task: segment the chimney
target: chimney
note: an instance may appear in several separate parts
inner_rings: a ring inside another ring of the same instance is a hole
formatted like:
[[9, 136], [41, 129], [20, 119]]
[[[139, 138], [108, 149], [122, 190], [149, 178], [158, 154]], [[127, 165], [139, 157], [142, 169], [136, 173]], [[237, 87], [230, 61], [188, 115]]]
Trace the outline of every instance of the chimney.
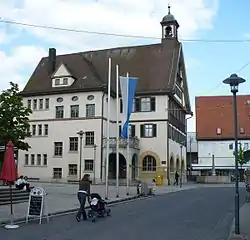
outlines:
[[50, 76], [53, 72], [54, 74], [56, 63], [56, 49], [54, 48], [49, 48], [49, 53], [48, 68], [48, 73]]

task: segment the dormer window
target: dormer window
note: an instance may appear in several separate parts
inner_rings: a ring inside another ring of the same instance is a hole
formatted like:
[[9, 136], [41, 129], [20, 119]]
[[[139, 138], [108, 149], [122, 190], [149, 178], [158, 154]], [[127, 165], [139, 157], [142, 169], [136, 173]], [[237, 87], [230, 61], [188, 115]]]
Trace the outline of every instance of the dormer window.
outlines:
[[68, 78], [63, 78], [63, 85], [68, 85]]
[[55, 85], [60, 85], [60, 79], [58, 78], [56, 79], [55, 80]]

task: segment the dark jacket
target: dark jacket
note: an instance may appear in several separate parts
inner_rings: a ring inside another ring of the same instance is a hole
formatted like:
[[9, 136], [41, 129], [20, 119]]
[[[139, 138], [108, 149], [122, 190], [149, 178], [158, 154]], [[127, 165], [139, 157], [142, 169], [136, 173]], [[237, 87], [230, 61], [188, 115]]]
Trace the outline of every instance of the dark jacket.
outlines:
[[89, 195], [90, 193], [90, 181], [88, 180], [81, 180], [79, 183], [79, 190], [82, 191], [86, 191]]

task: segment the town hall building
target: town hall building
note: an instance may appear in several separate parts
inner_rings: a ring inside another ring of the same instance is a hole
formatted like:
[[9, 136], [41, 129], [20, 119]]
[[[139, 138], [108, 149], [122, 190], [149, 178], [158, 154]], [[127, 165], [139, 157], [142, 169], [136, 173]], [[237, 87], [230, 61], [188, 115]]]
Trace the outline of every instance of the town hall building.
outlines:
[[[114, 179], [116, 175], [116, 163], [115, 144], [116, 128], [115, 67], [118, 63], [120, 70], [120, 75], [125, 76], [128, 71], [130, 76], [138, 77], [138, 82], [130, 122], [130, 156], [126, 155], [126, 140], [120, 137], [120, 166], [119, 175], [121, 179], [126, 179], [126, 162], [129, 161], [129, 175], [131, 181], [138, 179], [151, 179], [161, 176], [165, 183], [172, 181], [175, 171], [182, 172], [184, 177], [186, 170], [186, 115], [191, 114], [191, 110], [182, 44], [178, 40], [178, 32], [179, 24], [171, 13], [169, 8], [169, 13], [161, 20], [162, 34], [162, 39], [160, 43], [151, 45], [124, 47], [60, 55], [56, 55], [56, 49], [50, 48], [48, 57], [42, 58], [29, 80], [21, 94], [25, 105], [33, 110], [30, 119], [30, 129], [32, 136], [26, 140], [31, 147], [28, 152], [24, 151], [19, 152], [18, 166], [20, 174], [45, 181], [77, 181], [80, 174], [89, 173], [96, 182], [105, 181], [107, 121], [107, 104], [108, 58], [112, 59], [111, 94], [111, 108], [110, 131], [109, 178]], [[78, 131], [83, 131], [82, 161], [80, 164], [80, 151], [81, 143]], [[120, 121], [123, 116], [123, 104], [120, 98]]]

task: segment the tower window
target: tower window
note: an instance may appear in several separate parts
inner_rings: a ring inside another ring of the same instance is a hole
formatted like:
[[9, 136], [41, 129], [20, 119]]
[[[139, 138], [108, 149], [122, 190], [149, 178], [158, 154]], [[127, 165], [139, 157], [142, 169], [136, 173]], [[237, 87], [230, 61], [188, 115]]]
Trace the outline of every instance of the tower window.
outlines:
[[172, 30], [171, 26], [167, 26], [165, 30], [165, 37], [172, 37]]

